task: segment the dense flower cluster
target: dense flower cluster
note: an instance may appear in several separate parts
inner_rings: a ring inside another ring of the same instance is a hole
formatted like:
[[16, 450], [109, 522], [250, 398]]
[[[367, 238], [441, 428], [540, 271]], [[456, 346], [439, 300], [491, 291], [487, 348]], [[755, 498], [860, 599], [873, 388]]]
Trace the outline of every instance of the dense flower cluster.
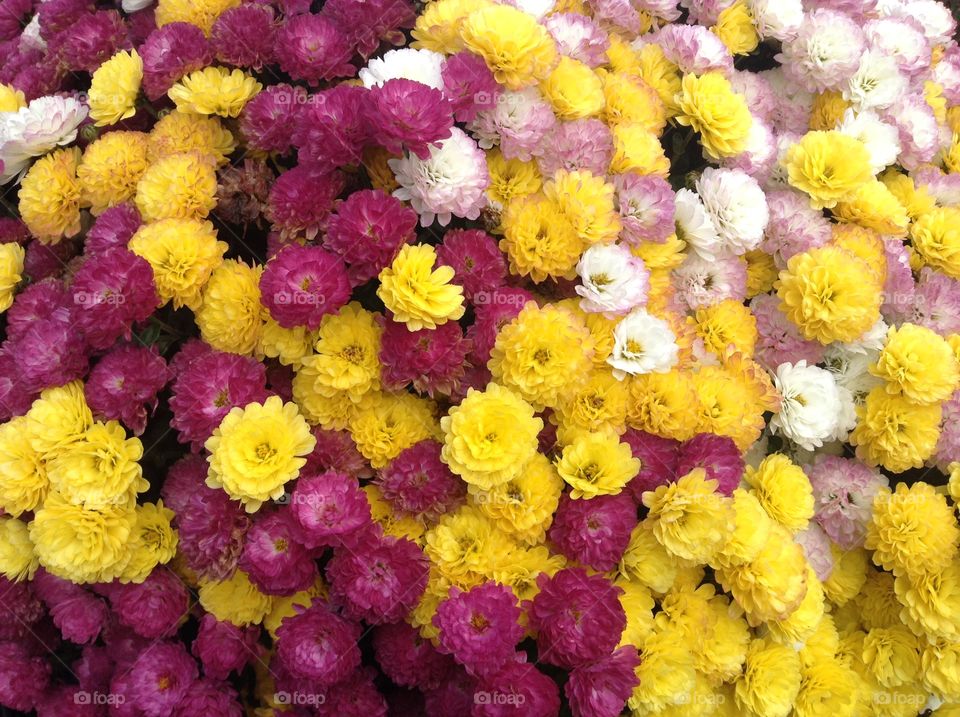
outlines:
[[950, 11], [936, 0], [470, 0], [0, 0], [0, 707], [43, 717], [560, 717], [844, 717], [960, 714], [960, 52]]

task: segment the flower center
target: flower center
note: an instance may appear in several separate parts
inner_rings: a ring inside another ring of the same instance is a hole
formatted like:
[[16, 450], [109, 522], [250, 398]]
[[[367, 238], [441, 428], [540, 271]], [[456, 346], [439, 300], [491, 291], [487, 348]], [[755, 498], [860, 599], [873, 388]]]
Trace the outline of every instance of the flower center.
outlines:
[[255, 450], [257, 458], [261, 461], [266, 461], [275, 456], [278, 452], [269, 443], [265, 442], [258, 445]]

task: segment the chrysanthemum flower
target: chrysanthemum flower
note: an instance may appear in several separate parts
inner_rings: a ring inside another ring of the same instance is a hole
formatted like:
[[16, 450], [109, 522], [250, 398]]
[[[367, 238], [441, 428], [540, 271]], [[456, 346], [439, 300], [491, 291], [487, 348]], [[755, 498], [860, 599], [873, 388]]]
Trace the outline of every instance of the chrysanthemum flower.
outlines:
[[13, 304], [15, 292], [20, 282], [24, 268], [25, 251], [18, 243], [5, 243], [0, 246], [0, 313], [7, 311]]
[[77, 169], [82, 155], [78, 147], [57, 150], [35, 162], [22, 181], [19, 193], [19, 209], [21, 218], [33, 235], [43, 243], [56, 243], [64, 237], [73, 237], [80, 232], [80, 209], [82, 186], [77, 177]]
[[337, 78], [354, 76], [356, 69], [350, 62], [353, 50], [345, 33], [325, 14], [302, 13], [287, 18], [277, 33], [274, 49], [279, 67], [295, 80], [302, 80], [315, 87], [322, 81], [330, 81]]
[[171, 524], [174, 514], [170, 509], [164, 507], [161, 500], [156, 503], [145, 503], [136, 507], [136, 524], [128, 548], [130, 557], [119, 577], [120, 582], [142, 583], [158, 565], [164, 565], [172, 560], [177, 551], [177, 535]]
[[901, 396], [889, 395], [881, 385], [870, 391], [863, 406], [857, 408], [858, 424], [849, 437], [850, 443], [857, 447], [857, 457], [871, 466], [879, 465], [893, 472], [901, 472], [912, 467], [919, 467], [933, 455], [939, 437], [942, 412], [939, 403], [920, 407]]
[[252, 354], [256, 349], [260, 339], [267, 310], [261, 303], [259, 284], [263, 266], [251, 267], [239, 260], [225, 260], [214, 270], [203, 290], [202, 302], [195, 315], [203, 340], [218, 350], [241, 354]]
[[149, 135], [150, 143], [148, 156], [151, 163], [171, 155], [196, 151], [212, 159], [218, 167], [227, 163], [227, 159], [236, 147], [236, 142], [232, 134], [224, 128], [219, 117], [195, 114], [173, 110], [159, 119], [153, 127]]
[[197, 593], [200, 606], [218, 620], [228, 622], [238, 627], [245, 627], [252, 624], [259, 624], [270, 611], [272, 606], [272, 598], [260, 592], [252, 583], [246, 573], [240, 570], [236, 570], [231, 574], [218, 579], [205, 579], [200, 581]]
[[24, 416], [20, 416], [0, 425], [0, 465], [6, 478], [0, 486], [0, 505], [6, 514], [16, 517], [27, 511], [32, 511], [41, 505], [49, 489], [46, 466], [40, 454], [31, 446], [28, 419]]
[[223, 262], [222, 258], [228, 247], [226, 243], [218, 241], [212, 224], [193, 219], [172, 218], [163, 220], [141, 227], [131, 239], [129, 245], [129, 250], [147, 260], [153, 270], [157, 291], [162, 302], [172, 301], [175, 308], [187, 306], [196, 310], [200, 307], [202, 290], [213, 272]]
[[260, 281], [262, 300], [273, 318], [284, 328], [302, 326], [317, 330], [325, 314], [334, 313], [348, 301], [350, 293], [350, 285], [343, 262], [334, 255], [318, 247], [304, 247], [294, 244], [282, 250], [267, 263]]
[[618, 175], [628, 173], [635, 173], [645, 176], [655, 176], [666, 178], [669, 172], [669, 162], [657, 135], [638, 122], [625, 122], [614, 125], [611, 131], [614, 149], [609, 172]]
[[898, 617], [916, 634], [924, 634], [931, 638], [942, 638], [955, 642], [960, 636], [960, 576], [960, 564], [954, 561], [938, 572], [920, 574], [914, 577], [903, 575], [897, 576], [894, 581], [895, 600], [894, 607], [902, 609]]
[[436, 267], [437, 260], [436, 253], [431, 245], [404, 245], [391, 265], [380, 273], [380, 286], [376, 293], [384, 302], [387, 309], [393, 312], [393, 320], [403, 322], [413, 331], [423, 328], [432, 329], [449, 321], [459, 319], [465, 311], [462, 286], [450, 283], [454, 276], [454, 270], [447, 266]]
[[306, 462], [304, 458], [314, 447], [315, 441], [306, 422], [292, 403], [284, 403], [278, 396], [272, 396], [262, 403], [250, 403], [245, 407], [232, 409], [204, 445], [211, 454], [209, 458], [210, 466], [207, 483], [210, 487], [223, 487], [231, 497], [244, 503], [248, 512], [255, 512], [265, 500], [278, 498], [283, 492], [284, 485], [299, 474], [300, 469]]
[[869, 153], [862, 142], [837, 131], [814, 131], [808, 133], [798, 142], [790, 147], [783, 162], [788, 174], [788, 183], [810, 196], [811, 206], [815, 208], [833, 207], [851, 195], [872, 177]]
[[907, 323], [898, 328], [893, 326], [889, 331], [886, 343], [870, 373], [886, 380], [886, 390], [892, 394], [901, 394], [910, 401], [923, 405], [944, 401], [952, 394], [960, 378], [955, 357], [949, 345], [940, 335], [931, 330], [914, 324]]
[[345, 183], [345, 175], [336, 171], [331, 172], [319, 171], [308, 165], [299, 165], [280, 174], [270, 189], [268, 204], [265, 213], [274, 230], [279, 232], [282, 238], [287, 240], [304, 235], [308, 240], [313, 239], [326, 224], [337, 197], [343, 190]]
[[585, 247], [584, 242], [569, 219], [562, 214], [560, 204], [537, 193], [526, 197], [515, 199], [507, 204], [502, 216], [502, 229], [504, 236], [500, 241], [500, 248], [507, 256], [512, 274], [531, 277], [535, 282], [541, 282], [549, 278], [574, 278], [575, 267]]
[[213, 163], [208, 157], [197, 152], [190, 152], [167, 156], [154, 162], [141, 177], [136, 187], [136, 204], [145, 221], [152, 222], [170, 218], [193, 219], [204, 219], [216, 205], [217, 180]]
[[809, 480], [803, 470], [783, 454], [772, 454], [764, 459], [757, 468], [748, 467], [744, 475], [745, 482], [750, 485], [755, 495], [769, 516], [792, 532], [803, 530], [813, 516], [814, 508], [814, 500]]
[[561, 553], [569, 559], [599, 571], [611, 571], [620, 561], [629, 543], [632, 530], [636, 525], [636, 506], [631, 496], [625, 492], [615, 496], [598, 496], [590, 500], [576, 500], [566, 496], [561, 500], [548, 535], [551, 542], [555, 544]]
[[397, 78], [370, 89], [370, 100], [367, 106], [370, 122], [376, 143], [397, 156], [406, 150], [415, 154], [421, 159], [428, 159], [430, 152], [430, 147], [449, 137], [453, 122], [452, 107], [441, 91], [412, 80]]
[[358, 623], [351, 622], [332, 612], [324, 602], [318, 599], [313, 602], [310, 607], [283, 621], [277, 632], [277, 654], [283, 666], [294, 676], [311, 680], [320, 685], [328, 685], [340, 681], [360, 664], [360, 654], [357, 644], [361, 630]]
[[405, 449], [425, 439], [437, 437], [437, 427], [434, 415], [436, 408], [432, 402], [407, 393], [374, 395], [365, 405], [361, 405], [349, 420], [349, 430], [358, 450], [370, 463], [373, 468], [381, 468]]
[[198, 27], [208, 36], [214, 22], [225, 11], [240, 4], [240, 0], [211, 0], [198, 5], [188, 0], [163, 0], [157, 3], [156, 12], [156, 23], [159, 28], [172, 23], [189, 23]]
[[249, 68], [259, 71], [264, 65], [273, 62], [274, 54], [275, 22], [275, 14], [272, 6], [256, 5], [242, 5], [228, 9], [219, 16], [213, 25], [210, 34], [211, 44], [219, 61], [236, 67]]
[[952, 206], [938, 207], [922, 215], [911, 225], [910, 234], [913, 246], [927, 265], [942, 272], [953, 279], [960, 279], [960, 209]]
[[561, 477], [573, 488], [571, 494], [573, 498], [589, 499], [599, 495], [617, 495], [640, 470], [640, 461], [634, 458], [628, 444], [620, 443], [617, 437], [603, 433], [587, 433], [575, 437], [572, 443], [565, 448], [557, 464], [557, 469]]
[[213, 51], [202, 29], [196, 25], [181, 21], [162, 24], [148, 36], [140, 46], [138, 51], [143, 60], [143, 89], [148, 98], [153, 101], [159, 100], [180, 79], [185, 75], [203, 68], [213, 61]]
[[38, 557], [34, 549], [27, 524], [17, 518], [4, 517], [0, 518], [0, 572], [7, 580], [19, 582], [32, 579], [39, 566]]
[[475, 11], [466, 17], [460, 31], [465, 48], [483, 57], [499, 83], [504, 84], [511, 89], [519, 89], [544, 79], [556, 60], [557, 53], [555, 43], [544, 27], [531, 16], [509, 6], [501, 5], [491, 5]]
[[229, 70], [222, 67], [207, 67], [190, 73], [168, 90], [168, 95], [180, 111], [190, 113], [205, 115], [217, 115], [225, 117], [238, 117], [247, 102], [262, 90], [262, 85], [253, 78], [238, 69]]
[[90, 205], [91, 214], [99, 215], [108, 208], [126, 201], [134, 196], [140, 178], [148, 169], [148, 136], [140, 132], [115, 131], [108, 133], [88, 146], [77, 168], [77, 173], [84, 203]]
[[752, 119], [744, 97], [734, 92], [728, 80], [718, 72], [708, 72], [699, 76], [695, 74], [684, 74], [680, 94], [677, 99], [679, 114], [676, 119], [680, 124], [691, 127], [701, 135], [701, 142], [708, 155], [715, 159], [737, 155], [745, 149]]
[[137, 51], [119, 51], [93, 73], [88, 98], [90, 109], [90, 116], [98, 126], [111, 125], [133, 116], [136, 111], [135, 103], [143, 76], [143, 63]]
[[735, 700], [739, 708], [748, 710], [753, 714], [761, 714], [771, 717], [786, 717], [791, 712], [801, 684], [800, 660], [797, 652], [791, 647], [777, 644], [769, 639], [754, 639], [749, 646], [742, 676], [738, 678], [735, 684]]
[[254, 585], [262, 592], [269, 595], [291, 595], [308, 588], [315, 583], [318, 577], [317, 567], [309, 550], [303, 545], [298, 524], [292, 513], [287, 511], [278, 511], [258, 516], [244, 536], [244, 548], [237, 567], [246, 573]]

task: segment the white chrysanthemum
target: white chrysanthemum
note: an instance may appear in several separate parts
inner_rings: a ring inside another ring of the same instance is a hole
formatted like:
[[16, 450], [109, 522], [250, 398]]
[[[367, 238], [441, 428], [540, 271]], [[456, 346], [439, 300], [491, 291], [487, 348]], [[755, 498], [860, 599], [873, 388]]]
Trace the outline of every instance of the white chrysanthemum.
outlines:
[[724, 251], [738, 256], [756, 248], [760, 243], [769, 218], [766, 197], [756, 180], [741, 169], [706, 168], [697, 182], [696, 187], [705, 210], [710, 215]]
[[34, 50], [38, 50], [43, 51], [47, 49], [47, 43], [41, 35], [40, 22], [40, 18], [39, 14], [35, 14], [30, 21], [24, 28], [20, 36], [18, 48], [23, 52]]
[[677, 237], [687, 243], [693, 251], [705, 259], [713, 260], [720, 251], [720, 239], [716, 229], [699, 196], [694, 192], [685, 188], [677, 191], [675, 201], [675, 221]]
[[843, 90], [843, 96], [856, 110], [877, 109], [886, 109], [902, 97], [907, 88], [907, 80], [899, 70], [896, 60], [879, 50], [871, 49], [862, 56], [859, 67], [847, 82]]
[[582, 282], [576, 288], [576, 293], [582, 297], [580, 307], [585, 311], [593, 313], [603, 313], [609, 316], [625, 313], [645, 303], [649, 284], [649, 272], [641, 259], [635, 256], [626, 248], [617, 244], [609, 245], [598, 244], [590, 247], [583, 254], [575, 269]]
[[833, 433], [827, 440], [833, 441], [846, 442], [851, 431], [855, 428], [857, 423], [856, 400], [852, 391], [845, 387], [837, 384], [837, 388], [840, 404], [840, 410], [837, 417], [837, 423]]
[[839, 344], [847, 352], [853, 354], [869, 354], [873, 352], [879, 352], [885, 346], [889, 327], [883, 318], [879, 318], [874, 325], [854, 341]]
[[895, 17], [912, 20], [921, 28], [929, 41], [933, 44], [944, 44], [950, 41], [956, 29], [956, 23], [949, 8], [944, 4], [935, 0], [912, 0], [906, 3], [900, 3], [890, 9], [886, 14]]
[[721, 159], [721, 167], [740, 169], [759, 181], [764, 181], [768, 179], [774, 167], [778, 147], [772, 130], [766, 121], [754, 117], [748, 132], [746, 144], [741, 154]]
[[388, 163], [401, 187], [393, 192], [397, 198], [406, 201], [419, 213], [422, 226], [428, 227], [436, 218], [443, 227], [448, 224], [453, 216], [470, 219], [477, 219], [486, 203], [485, 193], [490, 181], [485, 156], [474, 141], [459, 128], [453, 127], [450, 136], [438, 145], [431, 146], [429, 158], [422, 160], [410, 153], [399, 159], [390, 159]]
[[869, 371], [870, 365], [876, 362], [879, 352], [856, 353], [848, 350], [841, 344], [834, 344], [827, 348], [824, 358], [824, 365], [833, 375], [838, 386], [850, 392], [854, 404], [862, 405], [868, 393], [875, 387], [881, 384], [882, 380], [872, 375]]
[[78, 127], [87, 115], [89, 108], [72, 97], [44, 96], [35, 99], [16, 112], [0, 114], [0, 158], [4, 165], [0, 177], [0, 184], [5, 183], [25, 170], [31, 158], [44, 154], [58, 146], [67, 145], [75, 140]]
[[533, 16], [539, 21], [552, 12], [556, 4], [555, 0], [509, 0], [509, 4]]
[[758, 33], [762, 39], [771, 38], [784, 41], [794, 37], [803, 20], [803, 5], [801, 0], [748, 0], [747, 4], [754, 21]]
[[770, 177], [765, 186], [768, 190], [777, 189], [790, 189], [787, 172], [784, 160], [790, 148], [802, 138], [800, 135], [789, 133], [775, 135], [777, 157], [772, 169]]
[[883, 121], [873, 110], [866, 110], [856, 113], [852, 109], [846, 111], [844, 117], [837, 130], [862, 142], [866, 147], [870, 155], [871, 168], [875, 174], [895, 163], [901, 149], [898, 130], [895, 126]]
[[366, 67], [359, 71], [359, 77], [365, 87], [369, 88], [382, 85], [388, 80], [401, 78], [417, 81], [436, 89], [443, 89], [442, 70], [445, 56], [436, 52], [424, 49], [403, 48], [388, 51], [382, 58], [375, 58], [369, 61]]
[[932, 161], [941, 147], [944, 136], [931, 108], [924, 100], [922, 95], [917, 94], [900, 99], [887, 113], [897, 125], [901, 140], [901, 152], [898, 161], [906, 170], [913, 171]]
[[775, 385], [782, 399], [779, 411], [770, 421], [771, 432], [781, 434], [805, 449], [812, 450], [823, 445], [824, 441], [832, 440], [838, 432], [841, 418], [844, 413], [844, 405], [836, 382], [831, 372], [816, 366], [809, 366], [802, 360], [795, 364], [783, 363], [776, 370]]
[[864, 27], [864, 32], [871, 46], [894, 59], [902, 72], [910, 76], [914, 76], [928, 70], [930, 63], [930, 45], [924, 34], [914, 24], [895, 17], [886, 17], [868, 21]]
[[783, 43], [782, 52], [775, 57], [783, 65], [786, 75], [812, 92], [839, 87], [855, 72], [865, 48], [865, 40], [861, 29], [847, 14], [820, 8], [806, 15], [798, 30], [795, 38]]
[[642, 309], [636, 309], [617, 324], [614, 331], [614, 347], [607, 362], [613, 369], [614, 376], [621, 380], [628, 375], [668, 372], [678, 361], [678, 348], [675, 336], [669, 325], [664, 321], [651, 315]]
[[129, 14], [143, 9], [153, 4], [154, 0], [122, 0], [122, 8], [124, 12]]

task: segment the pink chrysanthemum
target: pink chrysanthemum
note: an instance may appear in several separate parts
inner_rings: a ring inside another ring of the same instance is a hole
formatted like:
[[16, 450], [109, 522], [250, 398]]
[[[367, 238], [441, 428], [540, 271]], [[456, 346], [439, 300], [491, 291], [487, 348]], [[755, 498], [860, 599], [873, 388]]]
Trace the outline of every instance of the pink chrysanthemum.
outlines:
[[215, 680], [227, 680], [231, 673], [239, 674], [243, 669], [258, 653], [257, 641], [261, 629], [257, 626], [239, 627], [225, 621], [218, 621], [212, 614], [204, 614], [200, 621], [197, 636], [192, 644], [192, 652], [200, 661], [205, 675]]
[[276, 30], [274, 11], [269, 5], [253, 4], [246, 4], [230, 8], [221, 14], [215, 21], [211, 30], [210, 41], [218, 61], [238, 67], [250, 68], [259, 71], [265, 65], [272, 64], [274, 53], [274, 38]]
[[189, 610], [190, 604], [190, 594], [183, 582], [175, 573], [167, 569], [157, 569], [152, 571], [142, 583], [118, 583], [112, 586], [109, 595], [110, 603], [121, 624], [127, 625], [138, 635], [151, 640], [169, 637], [174, 634]]
[[0, 575], [0, 592], [3, 596], [3, 600], [0, 604], [0, 642], [10, 640], [14, 641], [23, 639], [37, 622], [46, 615], [46, 611], [30, 581], [12, 581]]
[[336, 312], [350, 300], [351, 287], [343, 260], [338, 256], [318, 247], [292, 244], [281, 251], [268, 262], [260, 279], [261, 300], [277, 323], [286, 328], [304, 326], [312, 330], [317, 329], [325, 315]]
[[308, 95], [303, 88], [286, 84], [277, 84], [267, 87], [246, 104], [240, 118], [240, 129], [250, 147], [259, 151], [286, 153], [290, 150], [296, 121], [308, 100]]
[[456, 666], [447, 679], [438, 687], [425, 691], [424, 710], [426, 717], [459, 717], [467, 714], [471, 714], [477, 701], [476, 696], [477, 685], [475, 679], [466, 672], [462, 667]]
[[886, 268], [886, 275], [883, 294], [884, 300], [881, 310], [884, 318], [891, 322], [901, 322], [909, 320], [913, 312], [916, 299], [916, 285], [913, 278], [909, 254], [906, 247], [900, 239], [893, 237], [889, 237], [884, 240], [884, 248]]
[[463, 51], [447, 57], [441, 71], [443, 82], [443, 92], [452, 105], [456, 121], [465, 123], [472, 122], [480, 111], [491, 109], [496, 103], [500, 89], [494, 77], [482, 57], [467, 51]]
[[376, 482], [384, 499], [390, 502], [395, 509], [401, 512], [431, 518], [435, 518], [451, 510], [466, 497], [465, 486], [440, 459], [441, 445], [434, 440], [424, 440], [406, 449], [379, 471]]
[[721, 255], [710, 261], [704, 259], [695, 253], [691, 253], [687, 258], [673, 273], [678, 298], [692, 311], [710, 306], [729, 299], [742, 303], [746, 295], [747, 275], [747, 266], [742, 258], [730, 255]]
[[312, 453], [306, 457], [307, 462], [301, 470], [302, 475], [318, 474], [330, 470], [362, 478], [370, 477], [372, 473], [370, 466], [359, 452], [349, 432], [344, 430], [327, 430], [316, 426], [311, 430], [316, 440], [316, 445]]
[[559, 123], [547, 134], [537, 151], [537, 161], [543, 177], [551, 177], [559, 170], [575, 171], [586, 170], [597, 176], [605, 175], [610, 165], [614, 151], [612, 135], [608, 127], [600, 120], [591, 118]]
[[381, 270], [390, 264], [403, 245], [414, 240], [417, 221], [416, 213], [397, 199], [377, 190], [360, 190], [352, 194], [338, 206], [328, 223], [325, 246], [340, 255], [348, 265], [348, 273], [354, 286], [365, 283], [379, 274]]
[[[7, 41], [17, 39], [23, 28], [30, 20], [29, 15], [35, 6], [33, 0], [4, 0], [0, 5], [3, 10], [0, 14], [0, 40]], [[84, 9], [93, 7], [91, 2], [86, 2], [80, 7]]]
[[417, 391], [433, 396], [440, 394], [448, 395], [456, 389], [466, 367], [465, 359], [471, 348], [469, 341], [465, 340], [460, 326], [455, 322], [449, 322], [436, 328], [411, 331], [402, 323], [392, 321], [387, 323], [381, 338], [381, 380], [386, 388], [394, 391], [411, 384]]
[[277, 630], [276, 653], [282, 665], [295, 678], [308, 679], [321, 686], [332, 685], [348, 676], [360, 664], [360, 652], [357, 645], [361, 632], [359, 624], [347, 620], [333, 613], [322, 599], [315, 599], [309, 608], [303, 609], [294, 616], [285, 618]]
[[545, 27], [557, 43], [559, 52], [583, 63], [592, 68], [600, 67], [608, 62], [606, 54], [609, 44], [607, 34], [589, 17], [576, 13], [554, 13], [545, 18]]
[[409, 0], [328, 0], [323, 7], [323, 14], [329, 16], [364, 60], [374, 54], [383, 41], [393, 45], [402, 45], [405, 40], [403, 31], [413, 27], [416, 17], [416, 13]]
[[570, 498], [568, 493], [562, 496], [547, 537], [564, 556], [570, 560], [601, 572], [611, 571], [620, 560], [629, 542], [631, 532], [637, 523], [637, 507], [630, 493], [624, 492], [614, 496], [599, 496], [589, 500], [575, 500]]
[[74, 19], [69, 27], [54, 37], [48, 46], [50, 51], [57, 54], [70, 70], [92, 72], [119, 50], [130, 49], [131, 45], [126, 27], [119, 13], [114, 10], [104, 10], [91, 13], [86, 13]]
[[209, 717], [213, 715], [220, 717], [242, 717], [244, 711], [238, 700], [238, 696], [234, 689], [228, 684], [220, 682], [214, 682], [209, 679], [201, 679], [192, 683], [183, 697], [174, 709], [170, 717]]
[[48, 245], [35, 241], [29, 243], [26, 248], [23, 273], [33, 281], [39, 281], [46, 278], [60, 275], [68, 261], [77, 253], [78, 245], [74, 240], [65, 240], [53, 245]]
[[500, 329], [515, 318], [527, 303], [534, 300], [533, 295], [521, 288], [501, 286], [491, 291], [474, 296], [475, 312], [475, 320], [466, 333], [466, 338], [472, 342], [473, 350], [470, 361], [476, 366], [486, 366]]
[[479, 112], [469, 127], [483, 149], [488, 149], [498, 144], [505, 158], [527, 161], [542, 147], [542, 143], [558, 122], [553, 110], [536, 89], [529, 88], [521, 91], [506, 91], [499, 96], [492, 108]]
[[616, 647], [626, 623], [625, 613], [619, 601], [620, 590], [601, 574], [592, 575], [582, 568], [565, 568], [551, 577], [544, 572], [539, 575], [536, 582], [541, 591], [526, 606], [531, 628], [538, 633], [539, 656], [542, 661], [566, 668], [571, 668], [605, 657]]
[[453, 662], [450, 657], [439, 652], [429, 640], [423, 639], [418, 630], [403, 622], [377, 626], [373, 634], [373, 644], [374, 654], [381, 669], [395, 684], [405, 687], [428, 690], [438, 687], [445, 679], [453, 667]]
[[502, 284], [506, 276], [506, 262], [493, 237], [480, 229], [455, 229], [447, 232], [444, 236], [441, 244], [436, 247], [438, 264], [450, 266], [455, 272], [455, 283], [463, 287], [465, 299], [473, 301], [479, 292], [490, 292]]
[[16, 359], [10, 352], [10, 346], [0, 347], [0, 420], [8, 420], [12, 417], [25, 414], [32, 404], [37, 392], [27, 387], [23, 379]]
[[820, 580], [824, 581], [828, 579], [834, 568], [834, 560], [831, 548], [831, 540], [821, 526], [815, 522], [811, 522], [806, 529], [798, 532], [795, 536], [795, 541], [802, 547], [808, 562]]
[[43, 696], [49, 683], [51, 670], [49, 663], [44, 658], [30, 654], [26, 646], [21, 642], [1, 642], [0, 647], [0, 674], [4, 675], [0, 683], [0, 703], [9, 709], [24, 712], [30, 712]]
[[110, 207], [100, 214], [94, 221], [84, 240], [84, 251], [88, 255], [104, 252], [108, 249], [119, 248], [126, 248], [130, 239], [141, 225], [141, 216], [133, 203], [127, 202]]
[[137, 51], [143, 62], [143, 90], [149, 99], [156, 100], [164, 96], [171, 87], [185, 75], [208, 66], [213, 60], [213, 51], [203, 31], [195, 25], [183, 22], [176, 22], [167, 24], [151, 33]]
[[872, 514], [873, 501], [880, 488], [886, 486], [887, 479], [857, 460], [828, 455], [818, 456], [814, 464], [805, 469], [813, 489], [815, 501], [815, 519], [833, 541], [846, 551], [862, 545], [868, 523]]
[[955, 461], [960, 461], [960, 392], [955, 392], [950, 398], [941, 404], [942, 410], [942, 418], [941, 429], [934, 458], [937, 465], [942, 471], [947, 472], [949, 464]]
[[91, 371], [85, 385], [86, 400], [94, 412], [106, 419], [119, 420], [136, 435], [141, 435], [145, 429], [148, 415], [157, 407], [157, 396], [173, 375], [164, 360], [154, 349], [129, 344], [117, 347], [101, 358]]
[[313, 14], [302, 14], [287, 19], [277, 33], [274, 51], [279, 67], [294, 80], [305, 81], [312, 86], [317, 86], [322, 81], [328, 81], [343, 77], [353, 77], [358, 70], [350, 63], [353, 50], [347, 37], [332, 20], [325, 16]]
[[[94, 11], [94, 2], [90, 0], [51, 0], [38, 4], [38, 13], [40, 17], [41, 35], [44, 39], [50, 40], [56, 35], [69, 28], [80, 14]], [[15, 2], [10, 4], [11, 14], [17, 10], [27, 13], [31, 10], [31, 3], [21, 3]]]
[[109, 612], [106, 602], [89, 590], [41, 570], [36, 575], [32, 583], [35, 593], [46, 605], [54, 624], [59, 630], [64, 639], [77, 644], [87, 644], [95, 641], [108, 622]]
[[[847, 14], [824, 8], [818, 8], [806, 14], [795, 36], [784, 43], [782, 50], [775, 58], [782, 64], [785, 76], [812, 93], [832, 88], [838, 88], [856, 72], [866, 47], [866, 42], [862, 28]], [[830, 52], [824, 52], [824, 42], [829, 42]]]
[[831, 224], [819, 211], [811, 209], [809, 201], [805, 196], [792, 190], [774, 190], [766, 194], [769, 213], [769, 219], [760, 248], [766, 253], [771, 254], [779, 268], [785, 268], [787, 262], [792, 256], [825, 245], [831, 238]]
[[575, 668], [570, 674], [565, 687], [565, 692], [573, 713], [585, 717], [617, 717], [623, 710], [627, 700], [639, 682], [634, 670], [639, 666], [640, 659], [635, 646], [625, 645], [608, 656], [592, 663]]
[[720, 38], [705, 27], [694, 25], [671, 24], [660, 29], [651, 40], [661, 47], [666, 58], [678, 66], [683, 73], [701, 74], [714, 71], [727, 75], [732, 74], [734, 60]]
[[299, 526], [289, 510], [281, 510], [263, 515], [259, 513], [246, 533], [244, 547], [238, 566], [263, 593], [273, 595], [290, 595], [308, 588], [316, 581], [318, 570], [312, 553], [299, 543], [300, 532]]
[[774, 294], [760, 294], [750, 301], [750, 307], [756, 319], [758, 336], [755, 352], [757, 360], [773, 372], [782, 363], [791, 363], [805, 359], [810, 366], [823, 360], [824, 346], [816, 341], [804, 339], [795, 324], [786, 320], [784, 315], [779, 309], [779, 300]]
[[356, 669], [348, 678], [339, 682], [326, 690], [324, 701], [316, 706], [314, 713], [317, 717], [387, 717], [388, 704], [375, 685], [376, 673], [370, 667]]
[[921, 269], [920, 278], [916, 286], [911, 322], [928, 328], [944, 336], [960, 332], [960, 282], [925, 266]]
[[649, 241], [661, 243], [674, 231], [675, 196], [673, 190], [665, 180], [655, 176], [643, 176], [633, 173], [614, 176], [613, 182], [616, 189], [616, 202], [622, 224], [620, 238], [628, 244], [636, 245]]
[[428, 159], [431, 148], [450, 136], [450, 130], [453, 125], [452, 107], [440, 91], [417, 81], [398, 78], [389, 80], [378, 86], [370, 88], [371, 99], [367, 107], [375, 141], [391, 153], [400, 154], [407, 150], [422, 160]]
[[270, 191], [266, 216], [274, 229], [286, 237], [305, 235], [307, 239], [313, 239], [325, 226], [336, 199], [346, 186], [344, 176], [339, 172], [324, 173], [315, 171], [303, 166], [297, 166], [279, 175]]
[[72, 298], [62, 283], [59, 279], [48, 278], [30, 284], [17, 294], [13, 303], [6, 313], [6, 331], [8, 339], [15, 342], [35, 323], [59, 309], [67, 306], [72, 302]]
[[523, 638], [525, 632], [519, 621], [521, 614], [516, 597], [510, 588], [494, 582], [486, 582], [465, 592], [457, 588], [451, 588], [449, 596], [438, 604], [432, 623], [439, 629], [439, 650], [450, 654], [472, 674], [480, 676], [490, 675], [498, 670], [514, 656], [517, 643]]
[[174, 642], [161, 642], [150, 646], [137, 658], [130, 669], [125, 697], [131, 707], [138, 710], [146, 717], [168, 717], [179, 702], [185, 695], [191, 684], [198, 676], [197, 665], [182, 644]]
[[704, 468], [708, 479], [718, 481], [717, 492], [729, 496], [739, 484], [745, 467], [743, 459], [735, 443], [729, 437], [706, 433], [701, 433], [681, 445], [678, 451], [678, 460], [675, 474], [679, 477], [683, 476], [698, 468]]
[[16, 357], [20, 374], [29, 390], [38, 391], [51, 386], [61, 386], [84, 375], [88, 367], [88, 357], [84, 339], [71, 311], [62, 307], [29, 326], [10, 349], [12, 355]]
[[621, 438], [621, 441], [629, 445], [634, 457], [641, 461], [641, 470], [626, 487], [638, 505], [641, 501], [642, 492], [651, 491], [674, 480], [677, 476], [677, 466], [679, 459], [679, 442], [671, 438], [662, 437], [633, 429], [628, 429]]
[[[556, 682], [529, 663], [516, 661], [509, 661], [500, 670], [482, 680], [474, 694], [475, 706], [471, 717], [510, 717], [514, 715], [523, 715], [523, 717], [554, 717], [559, 714], [561, 704], [559, 692]], [[482, 701], [476, 698], [482, 693], [486, 696]], [[495, 693], [497, 698], [491, 699]]]
[[329, 471], [319, 475], [300, 477], [290, 500], [290, 507], [302, 530], [301, 541], [308, 547], [340, 545], [344, 539], [371, 523], [370, 506], [356, 479], [340, 472]]
[[371, 96], [366, 89], [347, 85], [338, 85], [333, 88], [311, 95], [307, 105], [298, 113], [293, 133], [293, 143], [298, 149], [298, 156], [301, 163], [316, 167], [319, 171], [328, 171], [342, 166], [360, 163], [364, 146], [371, 140], [371, 129], [366, 108]]
[[264, 365], [250, 357], [216, 351], [200, 341], [187, 343], [170, 364], [176, 376], [172, 385], [172, 394], [169, 402], [173, 415], [171, 425], [178, 431], [180, 442], [191, 443], [194, 451], [199, 451], [226, 414], [235, 406], [244, 406], [251, 402], [263, 402], [269, 394], [266, 389], [266, 374]]
[[372, 624], [379, 624], [401, 621], [415, 607], [426, 587], [430, 563], [419, 546], [408, 539], [370, 533], [366, 539], [352, 542], [350, 547], [335, 548], [333, 557], [326, 566], [326, 574], [330, 584], [331, 600], [342, 607], [345, 616]]

